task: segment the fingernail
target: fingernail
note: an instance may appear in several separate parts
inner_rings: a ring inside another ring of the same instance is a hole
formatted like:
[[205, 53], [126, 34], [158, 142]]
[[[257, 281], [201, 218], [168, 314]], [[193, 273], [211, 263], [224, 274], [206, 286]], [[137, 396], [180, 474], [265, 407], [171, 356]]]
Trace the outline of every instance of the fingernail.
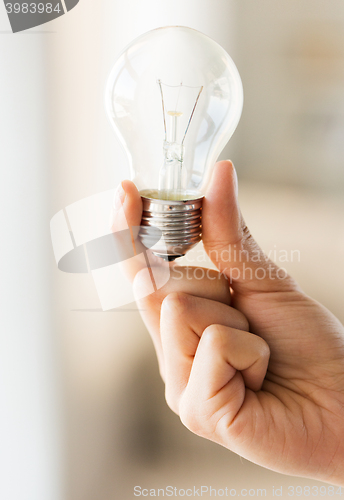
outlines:
[[122, 206], [125, 200], [126, 193], [125, 192], [122, 186], [122, 183], [120, 183], [115, 192], [113, 203], [113, 207], [115, 210], [119, 210]]

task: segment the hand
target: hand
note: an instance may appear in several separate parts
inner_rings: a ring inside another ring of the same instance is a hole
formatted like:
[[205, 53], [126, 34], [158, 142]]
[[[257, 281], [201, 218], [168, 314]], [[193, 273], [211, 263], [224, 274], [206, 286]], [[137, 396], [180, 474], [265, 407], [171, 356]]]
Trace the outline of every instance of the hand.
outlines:
[[[328, 310], [304, 294], [293, 280], [266, 258], [248, 231], [240, 212], [237, 199], [237, 184], [235, 172], [230, 162], [221, 162], [216, 165], [203, 207], [203, 239], [205, 250], [219, 270], [229, 280], [187, 280], [185, 268], [181, 281], [176, 279], [177, 267], [173, 268], [172, 279], [165, 288], [140, 301], [144, 319], [154, 341], [166, 387], [167, 401], [188, 428], [199, 435], [217, 442], [256, 463], [279, 472], [313, 478], [344, 486], [344, 328]], [[137, 292], [148, 284], [140, 271], [134, 279]], [[140, 210], [134, 201], [130, 215], [124, 204], [125, 215], [140, 218]], [[229, 307], [228, 281], [231, 289], [232, 307]]]

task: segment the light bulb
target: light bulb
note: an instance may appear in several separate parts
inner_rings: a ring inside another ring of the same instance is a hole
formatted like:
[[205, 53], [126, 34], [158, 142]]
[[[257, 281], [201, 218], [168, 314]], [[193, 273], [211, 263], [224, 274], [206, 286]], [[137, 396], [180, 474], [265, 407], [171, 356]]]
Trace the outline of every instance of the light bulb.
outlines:
[[[107, 112], [117, 134], [128, 156], [132, 179], [139, 190], [143, 201], [143, 214], [140, 235], [141, 241], [157, 255], [168, 261], [183, 255], [201, 240], [201, 213], [202, 199], [209, 181], [212, 168], [218, 156], [233, 133], [240, 119], [243, 103], [243, 92], [241, 80], [234, 62], [222, 47], [204, 34], [190, 28], [173, 26], [153, 30], [134, 40], [118, 57], [109, 77], [105, 95]], [[156, 227], [162, 234], [161, 240], [156, 244]]]

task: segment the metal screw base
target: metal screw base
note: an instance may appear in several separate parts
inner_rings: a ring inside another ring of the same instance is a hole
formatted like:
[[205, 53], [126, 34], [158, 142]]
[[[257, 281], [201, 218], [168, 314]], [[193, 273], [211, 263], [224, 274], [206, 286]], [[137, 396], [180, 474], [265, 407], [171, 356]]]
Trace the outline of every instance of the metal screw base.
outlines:
[[195, 199], [177, 201], [171, 200], [162, 200], [149, 197], [152, 192], [147, 192], [142, 191], [141, 196], [143, 203], [143, 212], [139, 237], [144, 246], [150, 249], [156, 255], [167, 261], [172, 261], [179, 257], [183, 256], [201, 240], [202, 229], [201, 220], [202, 203], [203, 197]]

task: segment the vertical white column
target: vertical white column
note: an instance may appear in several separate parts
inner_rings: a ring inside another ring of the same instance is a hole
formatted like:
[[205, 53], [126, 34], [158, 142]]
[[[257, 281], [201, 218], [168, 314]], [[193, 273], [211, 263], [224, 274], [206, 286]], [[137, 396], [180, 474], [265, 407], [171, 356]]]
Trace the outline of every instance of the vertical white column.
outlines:
[[61, 498], [59, 415], [57, 409], [58, 382], [57, 384], [52, 321], [50, 311], [49, 259], [52, 258], [49, 232], [48, 203], [49, 157], [47, 149], [48, 140], [46, 111], [48, 106], [45, 96], [45, 59], [44, 48], [47, 35], [26, 33], [14, 35], [9, 32], [5, 10], [1, 9], [4, 15], [0, 20], [0, 61], [1, 72], [0, 87], [0, 274], [0, 498], [8, 500], [57, 500]]

